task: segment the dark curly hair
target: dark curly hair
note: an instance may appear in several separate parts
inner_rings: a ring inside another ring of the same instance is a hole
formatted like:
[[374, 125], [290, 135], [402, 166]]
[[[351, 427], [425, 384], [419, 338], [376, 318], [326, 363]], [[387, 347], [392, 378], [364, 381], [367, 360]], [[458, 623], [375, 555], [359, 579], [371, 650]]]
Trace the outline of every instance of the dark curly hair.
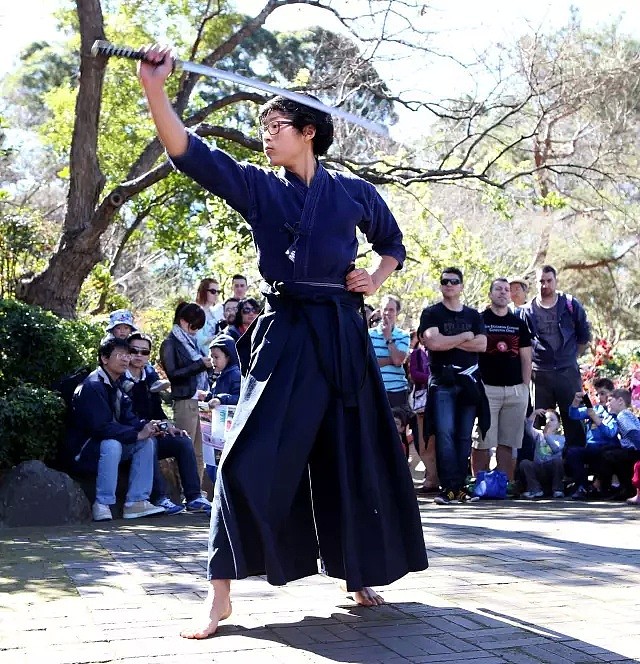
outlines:
[[[333, 121], [331, 115], [281, 96], [276, 96], [259, 109], [259, 120], [261, 124], [269, 113], [273, 111], [279, 111], [292, 121], [293, 126], [299, 131], [303, 130], [305, 126], [313, 125], [316, 131], [313, 141], [313, 153], [317, 156], [325, 154], [333, 143], [334, 133]], [[314, 95], [305, 94], [309, 98], [319, 101]]]

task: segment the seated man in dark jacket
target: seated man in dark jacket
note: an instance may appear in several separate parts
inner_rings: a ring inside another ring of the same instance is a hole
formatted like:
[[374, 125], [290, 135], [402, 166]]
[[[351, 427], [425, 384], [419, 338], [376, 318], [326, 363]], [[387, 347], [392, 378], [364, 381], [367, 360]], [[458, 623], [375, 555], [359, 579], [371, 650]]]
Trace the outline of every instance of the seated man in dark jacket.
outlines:
[[110, 505], [115, 504], [119, 465], [121, 461], [131, 459], [131, 467], [123, 514], [125, 520], [161, 513], [165, 510], [149, 502], [153, 476], [153, 462], [155, 454], [155, 436], [159, 430], [157, 421], [144, 422], [134, 415], [130, 400], [121, 390], [120, 379], [127, 369], [130, 361], [129, 346], [126, 340], [109, 337], [100, 344], [98, 355], [99, 368], [92, 372], [76, 389], [73, 399], [70, 428], [67, 439], [67, 452], [69, 459], [78, 471], [97, 473], [96, 486], [96, 497], [92, 510], [94, 521], [112, 520]]
[[[196, 459], [191, 439], [180, 431], [174, 435], [162, 431], [156, 438], [156, 453], [154, 464], [152, 496], [156, 505], [163, 507], [168, 514], [177, 514], [185, 509], [189, 512], [199, 512], [210, 513], [211, 505], [201, 494], [201, 485], [197, 470]], [[131, 399], [135, 414], [143, 420], [159, 420], [166, 421], [159, 394], [152, 389], [157, 374], [148, 363], [151, 350], [151, 338], [143, 333], [135, 331], [127, 338], [131, 359], [124, 383], [124, 387]], [[178, 466], [181, 481], [186, 500], [186, 505], [177, 505], [169, 499], [165, 480], [160, 470], [158, 459], [164, 459], [174, 457]]]

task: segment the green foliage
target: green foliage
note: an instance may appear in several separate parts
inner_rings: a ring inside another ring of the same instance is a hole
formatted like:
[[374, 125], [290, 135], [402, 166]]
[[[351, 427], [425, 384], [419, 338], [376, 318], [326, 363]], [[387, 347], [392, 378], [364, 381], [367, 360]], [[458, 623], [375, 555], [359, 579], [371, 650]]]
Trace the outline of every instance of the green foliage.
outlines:
[[23, 461], [36, 459], [45, 462], [54, 460], [56, 452], [64, 434], [65, 405], [61, 397], [44, 388], [26, 383], [13, 388], [0, 398], [0, 468], [9, 468]]
[[127, 309], [131, 307], [131, 302], [127, 297], [119, 293], [116, 288], [115, 281], [106, 262], [103, 262], [96, 265], [93, 269], [90, 275], [83, 285], [78, 301], [78, 311], [89, 312], [95, 315], [120, 309]]
[[159, 362], [159, 351], [161, 343], [170, 332], [172, 327], [175, 308], [181, 298], [176, 298], [176, 302], [168, 302], [164, 308], [161, 309], [157, 308], [147, 309], [139, 314], [136, 318], [136, 323], [140, 330], [152, 338], [152, 353], [150, 357], [151, 364]]
[[44, 267], [44, 257], [48, 251], [52, 250], [56, 231], [55, 225], [47, 222], [38, 210], [31, 208], [27, 205], [20, 205], [8, 200], [8, 196], [0, 189], [0, 298], [13, 295], [20, 277], [26, 273], [34, 272]]
[[41, 309], [10, 300], [0, 300], [0, 395], [5, 395], [19, 385], [26, 382], [43, 387], [49, 387], [61, 377], [84, 365], [93, 366], [96, 362], [97, 349], [104, 332], [97, 326], [81, 320], [65, 320]]

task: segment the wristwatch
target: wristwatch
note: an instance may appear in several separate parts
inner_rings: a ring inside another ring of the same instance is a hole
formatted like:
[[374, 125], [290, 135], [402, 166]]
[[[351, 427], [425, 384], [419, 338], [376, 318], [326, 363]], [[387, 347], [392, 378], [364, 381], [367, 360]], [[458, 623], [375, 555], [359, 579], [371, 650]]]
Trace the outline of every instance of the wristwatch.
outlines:
[[394, 339], [390, 339], [385, 341], [386, 345], [390, 345], [395, 343]]

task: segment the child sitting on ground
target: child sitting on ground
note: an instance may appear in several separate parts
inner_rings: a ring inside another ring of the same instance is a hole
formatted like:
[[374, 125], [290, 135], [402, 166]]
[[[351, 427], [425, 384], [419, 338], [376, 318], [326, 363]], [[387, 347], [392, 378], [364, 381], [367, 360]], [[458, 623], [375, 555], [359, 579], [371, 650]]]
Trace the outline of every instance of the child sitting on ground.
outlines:
[[618, 429], [620, 437], [620, 448], [603, 452], [600, 468], [601, 485], [602, 491], [605, 495], [611, 491], [611, 479], [614, 473], [620, 479], [620, 487], [618, 492], [610, 497], [614, 499], [624, 499], [632, 495], [633, 491], [632, 482], [632, 476], [635, 462], [640, 461], [640, 422], [631, 409], [631, 394], [629, 390], [623, 389], [616, 389], [610, 395], [608, 404], [609, 412], [616, 416]]
[[[560, 422], [558, 413], [553, 410], [536, 409], [525, 421], [525, 428], [535, 441], [534, 461], [524, 460], [520, 462], [520, 468], [525, 478], [527, 490], [521, 495], [525, 499], [536, 499], [544, 496], [543, 483], [551, 483], [552, 494], [554, 498], [564, 498], [563, 483], [564, 470], [562, 456], [565, 440], [564, 436], [559, 434]], [[542, 431], [533, 428], [533, 422], [538, 415], [544, 415], [546, 423]]]

